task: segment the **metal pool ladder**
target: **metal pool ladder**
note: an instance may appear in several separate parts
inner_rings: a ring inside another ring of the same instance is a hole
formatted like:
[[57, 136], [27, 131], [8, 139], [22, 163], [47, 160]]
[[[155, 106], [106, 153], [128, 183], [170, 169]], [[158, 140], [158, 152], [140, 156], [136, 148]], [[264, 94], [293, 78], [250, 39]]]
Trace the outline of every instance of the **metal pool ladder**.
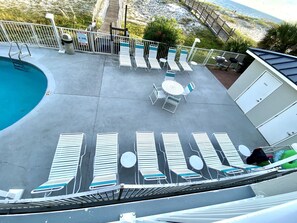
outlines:
[[[22, 58], [26, 57], [27, 56], [31, 56], [31, 53], [27, 44], [24, 43], [20, 45], [19, 46], [18, 42], [11, 42], [10, 45], [9, 52], [8, 54], [11, 59], [14, 59], [12, 58], [14, 55], [18, 55], [18, 60], [12, 60], [13, 66], [14, 64], [15, 69], [24, 70], [26, 70], [24, 64], [22, 62]], [[14, 44], [15, 44], [18, 50], [19, 51], [13, 52], [12, 53], [12, 48]], [[27, 51], [26, 53], [23, 53], [22, 48], [24, 46], [25, 46]]]

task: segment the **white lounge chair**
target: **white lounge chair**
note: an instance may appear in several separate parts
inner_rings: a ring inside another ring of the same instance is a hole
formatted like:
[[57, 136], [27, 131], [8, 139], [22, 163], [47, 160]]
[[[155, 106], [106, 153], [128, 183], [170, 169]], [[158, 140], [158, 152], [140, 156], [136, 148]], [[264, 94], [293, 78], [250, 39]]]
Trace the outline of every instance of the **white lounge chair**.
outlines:
[[214, 148], [206, 132], [196, 132], [192, 134], [198, 148], [201, 153], [207, 167], [220, 171], [224, 173], [231, 174], [240, 173], [244, 171], [241, 169], [236, 168], [224, 165], [223, 165]]
[[[76, 179], [76, 177], [79, 165], [80, 159], [81, 150], [83, 146], [84, 138], [84, 133], [77, 133], [75, 134], [60, 134], [60, 135], [56, 150], [50, 171], [48, 181], [36, 188], [31, 191], [32, 194], [39, 193], [43, 193], [61, 190], [70, 183], [73, 179]], [[75, 188], [75, 181], [74, 186]]]
[[186, 101], [187, 101], [186, 96], [192, 92], [195, 88], [195, 84], [192, 82], [190, 83], [186, 86], [184, 90], [183, 95]]
[[97, 189], [101, 187], [110, 186], [115, 186], [118, 182], [118, 133], [102, 133], [98, 134], [97, 133], [96, 148], [94, 160], [93, 180], [89, 188], [91, 190]]
[[149, 46], [149, 53], [148, 60], [150, 67], [150, 69], [161, 69], [161, 67], [157, 59], [157, 54], [158, 48], [155, 46]]
[[159, 169], [158, 161], [155, 142], [154, 133], [155, 132], [136, 132], [136, 144], [138, 163], [138, 170], [141, 174], [145, 180], [149, 181], [150, 180], [157, 180], [166, 179], [166, 177]]
[[144, 57], [144, 45], [140, 44], [136, 44], [135, 47], [135, 54], [134, 59], [135, 57], [136, 68], [141, 68], [148, 69], [147, 64]]
[[246, 170], [252, 170], [260, 167], [252, 165], [245, 164], [242, 160], [238, 152], [232, 142], [227, 133], [223, 132], [221, 133], [215, 133], [213, 134], [215, 137], [227, 160], [229, 164], [230, 165], [235, 167], [242, 168]]
[[181, 50], [180, 55], [180, 57], [179, 62], [181, 66], [184, 71], [193, 71], [191, 67], [190, 66], [187, 61], [188, 51], [186, 50]]
[[[187, 165], [182, 148], [179, 138], [178, 134], [176, 133], [161, 133], [165, 150], [169, 169], [177, 175], [181, 177], [186, 180], [198, 178], [199, 178], [203, 177], [201, 175], [193, 171], [188, 169]], [[170, 177], [171, 179], [171, 174]], [[172, 178], [171, 181], [172, 183]]]
[[130, 55], [130, 47], [129, 43], [125, 42], [120, 42], [120, 49], [119, 56], [120, 68], [121, 66], [128, 67], [132, 68], [132, 65]]
[[175, 71], [180, 71], [180, 69], [176, 62], [175, 61], [176, 53], [176, 49], [170, 48], [168, 52], [167, 61], [168, 67], [169, 65], [170, 70]]

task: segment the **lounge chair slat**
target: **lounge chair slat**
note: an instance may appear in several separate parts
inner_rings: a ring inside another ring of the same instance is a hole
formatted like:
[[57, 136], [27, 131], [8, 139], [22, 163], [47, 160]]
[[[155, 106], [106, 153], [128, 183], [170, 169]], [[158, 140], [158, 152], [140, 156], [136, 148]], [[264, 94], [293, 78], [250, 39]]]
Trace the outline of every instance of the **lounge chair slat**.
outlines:
[[89, 187], [90, 190], [98, 189], [99, 187], [116, 185], [118, 182], [118, 133], [103, 133], [97, 134], [96, 145], [96, 149], [94, 159], [93, 181]]
[[158, 161], [155, 143], [154, 133], [152, 132], [136, 132], [136, 144], [138, 163], [138, 169], [144, 178], [144, 180], [153, 180], [166, 179], [166, 177], [159, 169]]

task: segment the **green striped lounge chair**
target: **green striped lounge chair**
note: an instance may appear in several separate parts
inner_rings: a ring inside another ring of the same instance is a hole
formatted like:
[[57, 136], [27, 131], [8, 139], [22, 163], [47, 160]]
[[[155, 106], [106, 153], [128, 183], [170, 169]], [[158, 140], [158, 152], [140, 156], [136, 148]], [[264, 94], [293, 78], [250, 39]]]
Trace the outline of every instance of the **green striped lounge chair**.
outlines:
[[60, 190], [67, 186], [72, 180], [76, 178], [80, 160], [81, 152], [84, 142], [84, 133], [75, 133], [71, 134], [65, 133], [60, 135], [56, 150], [51, 167], [48, 179], [48, 181], [36, 188], [31, 191], [32, 194], [40, 193], [44, 193], [56, 191]]
[[138, 170], [143, 177], [145, 181], [155, 180], [159, 180], [166, 179], [166, 177], [159, 169], [158, 160], [157, 156], [155, 140], [154, 136], [154, 132], [136, 132], [136, 144], [138, 163]]
[[221, 133], [213, 133], [213, 134], [217, 141], [230, 166], [231, 166], [244, 169], [248, 171], [253, 170], [261, 169], [260, 167], [252, 165], [246, 164], [244, 163], [234, 145], [229, 137], [227, 133], [223, 132], [219, 132]]
[[120, 42], [120, 49], [119, 56], [120, 68], [121, 66], [128, 67], [132, 68], [132, 65], [130, 55], [130, 44], [126, 42]]
[[158, 48], [159, 47], [150, 45], [149, 47], [149, 51], [148, 60], [150, 67], [150, 69], [156, 69], [161, 70], [161, 67], [157, 59], [157, 54]]
[[169, 65], [170, 70], [175, 71], [180, 71], [180, 69], [176, 62], [175, 61], [176, 53], [176, 49], [170, 48], [168, 52], [167, 61], [168, 67]]
[[146, 69], [148, 68], [147, 65], [146, 61], [144, 57], [144, 45], [140, 44], [136, 44], [135, 47], [135, 54], [134, 59], [135, 57], [136, 68], [142, 68]]
[[244, 170], [240, 169], [237, 168], [224, 165], [223, 165], [208, 136], [207, 133], [203, 132], [193, 132], [192, 135], [197, 146], [205, 162], [206, 166], [217, 171], [219, 171], [227, 174], [231, 174], [242, 173], [243, 171]]
[[190, 66], [187, 61], [188, 51], [186, 50], [181, 50], [180, 55], [179, 63], [184, 71], [190, 72], [188, 71], [193, 71], [191, 67]]
[[119, 150], [118, 141], [118, 133], [101, 133], [97, 135], [96, 144], [96, 148], [94, 160], [93, 179], [91, 184], [89, 187], [90, 190], [94, 190], [102, 187], [109, 186], [115, 186], [118, 182], [118, 148]]
[[163, 141], [165, 151], [167, 159], [168, 166], [171, 172], [172, 172], [184, 179], [187, 180], [203, 177], [201, 175], [193, 171], [188, 169], [181, 144], [177, 133], [163, 133], [165, 132], [161, 133]]

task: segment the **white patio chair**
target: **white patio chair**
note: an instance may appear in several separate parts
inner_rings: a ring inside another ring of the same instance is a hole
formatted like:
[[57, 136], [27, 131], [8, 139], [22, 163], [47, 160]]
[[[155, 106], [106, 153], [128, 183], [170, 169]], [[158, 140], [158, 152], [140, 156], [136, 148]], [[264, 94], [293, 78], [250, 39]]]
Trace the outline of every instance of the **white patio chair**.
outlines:
[[[169, 169], [176, 174], [176, 175], [181, 177], [186, 180], [194, 179], [203, 177], [201, 175], [193, 171], [188, 169], [187, 165], [182, 148], [179, 138], [178, 134], [176, 133], [167, 133], [161, 132], [162, 137], [164, 146], [168, 164]], [[170, 177], [171, 179], [171, 175], [170, 173]], [[172, 183], [172, 178], [171, 181]]]
[[173, 97], [175, 96], [168, 95], [165, 100], [164, 105], [163, 103], [162, 109], [163, 109], [169, 112], [174, 113], [175, 113], [176, 110], [180, 102], [181, 98]]
[[96, 148], [94, 160], [93, 180], [89, 188], [91, 190], [97, 189], [101, 187], [108, 186], [115, 186], [118, 182], [118, 133], [102, 133], [98, 134], [97, 133]]
[[175, 80], [175, 75], [176, 75], [173, 71], [169, 70], [165, 73], [164, 81], [165, 80]]
[[187, 101], [186, 96], [192, 92], [195, 88], [195, 84], [192, 82], [188, 84], [184, 89], [183, 95], [186, 101]]
[[147, 65], [146, 61], [144, 57], [144, 45], [140, 44], [136, 44], [135, 47], [135, 54], [134, 59], [135, 57], [136, 68], [142, 68], [146, 69], [148, 68]]
[[184, 71], [193, 71], [191, 67], [190, 66], [187, 61], [188, 51], [186, 50], [181, 50], [180, 55], [180, 57], [179, 62], [181, 66]]
[[153, 83], [153, 90], [151, 94], [150, 93], [149, 97], [153, 106], [157, 101], [159, 99], [164, 99], [166, 98], [166, 94], [165, 93], [162, 89], [161, 87], [156, 87], [155, 83], [154, 85]]
[[136, 132], [136, 143], [138, 166], [138, 170], [141, 174], [143, 176], [144, 180], [150, 181], [151, 180], [159, 180], [166, 179], [166, 177], [159, 169], [158, 160], [154, 135], [154, 132]]
[[69, 134], [61, 134], [60, 135], [56, 150], [49, 174], [48, 181], [36, 188], [31, 191], [32, 194], [40, 193], [44, 193], [56, 191], [63, 189], [66, 186], [75, 178], [74, 187], [75, 189], [77, 171], [79, 166], [81, 150], [83, 146], [84, 140], [84, 133], [79, 133]]
[[130, 47], [129, 43], [125, 42], [120, 42], [120, 44], [119, 59], [120, 65], [118, 66], [122, 67], [120, 66], [128, 67], [132, 68], [132, 65], [130, 55]]
[[242, 171], [244, 170], [236, 168], [224, 165], [223, 165], [208, 136], [207, 133], [203, 132], [194, 132], [196, 133], [192, 133], [193, 137], [198, 148], [201, 153], [207, 167], [211, 168], [215, 170], [220, 171], [227, 174], [232, 174], [244, 172]]
[[157, 59], [157, 54], [158, 48], [155, 46], [151, 46], [153, 45], [149, 46], [149, 53], [148, 60], [150, 67], [150, 69], [159, 69], [160, 71], [161, 67]]
[[260, 168], [260, 167], [252, 165], [245, 164], [242, 160], [238, 152], [232, 142], [227, 133], [223, 132], [219, 133], [213, 133], [219, 145], [229, 164], [229, 165], [247, 170], [255, 170], [256, 168]]
[[176, 53], [176, 49], [170, 48], [168, 52], [167, 61], [168, 67], [169, 65], [170, 70], [175, 71], [180, 71], [180, 69], [176, 62], [175, 61]]

